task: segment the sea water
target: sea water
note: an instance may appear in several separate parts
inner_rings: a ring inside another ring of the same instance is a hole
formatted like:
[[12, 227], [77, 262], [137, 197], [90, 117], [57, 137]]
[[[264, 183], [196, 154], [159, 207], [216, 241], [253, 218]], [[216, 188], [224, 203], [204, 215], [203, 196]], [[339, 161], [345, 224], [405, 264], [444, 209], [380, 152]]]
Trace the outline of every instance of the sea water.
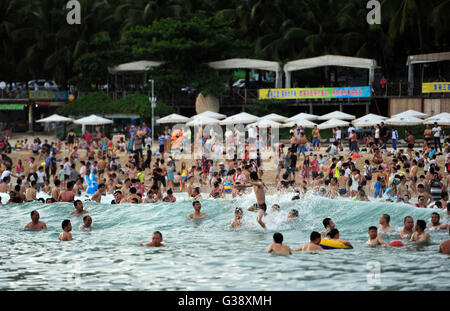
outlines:
[[[450, 266], [449, 255], [438, 254], [439, 242], [450, 238], [447, 230], [427, 230], [431, 235], [431, 243], [424, 246], [409, 244], [400, 248], [370, 247], [366, 245], [368, 226], [377, 226], [382, 213], [391, 215], [391, 225], [400, 231], [405, 215], [429, 222], [431, 213], [437, 209], [421, 209], [410, 205], [384, 202], [357, 202], [347, 199], [333, 200], [312, 195], [302, 200], [291, 201], [292, 194], [267, 195], [268, 215], [263, 219], [267, 226], [265, 231], [256, 221], [256, 214], [246, 209], [256, 199], [252, 193], [235, 200], [201, 199], [202, 209], [208, 215], [203, 219], [188, 219], [187, 215], [193, 212], [192, 201], [186, 200], [187, 194], [176, 194], [177, 203], [133, 204], [110, 205], [111, 195], [102, 198], [102, 203], [85, 202], [84, 206], [93, 220], [93, 229], [87, 232], [79, 229], [83, 216], [68, 215], [75, 207], [70, 203], [43, 204], [39, 203], [0, 205], [0, 290], [259, 290], [268, 291], [277, 290], [450, 290]], [[295, 252], [294, 249], [308, 242], [310, 232], [323, 230], [322, 220], [327, 217], [332, 218], [340, 232], [340, 238], [352, 242], [354, 249], [325, 250], [318, 252]], [[285, 243], [294, 251], [292, 256], [271, 255], [267, 253], [274, 232], [282, 232]], [[30, 221], [30, 211], [37, 209], [41, 219], [49, 226], [47, 231], [27, 231], [22, 228]], [[139, 243], [149, 243], [155, 230], [161, 231], [167, 248], [138, 247]], [[57, 237], [62, 230], [61, 223], [65, 219], [71, 219], [73, 241], [60, 242]], [[244, 208], [243, 227], [236, 229], [230, 228], [235, 206]], [[293, 221], [287, 221], [288, 212], [294, 208], [299, 211], [299, 218]], [[270, 208], [276, 202], [282, 207], [279, 213], [271, 213]], [[398, 239], [398, 235], [382, 235], [386, 242]]]

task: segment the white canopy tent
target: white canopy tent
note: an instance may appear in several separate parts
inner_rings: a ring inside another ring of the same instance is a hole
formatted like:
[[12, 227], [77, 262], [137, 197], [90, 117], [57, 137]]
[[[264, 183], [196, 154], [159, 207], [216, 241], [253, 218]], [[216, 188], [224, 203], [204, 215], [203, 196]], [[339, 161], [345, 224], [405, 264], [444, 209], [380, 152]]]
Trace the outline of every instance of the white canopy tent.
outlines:
[[174, 113], [162, 118], [161, 118], [156, 121], [156, 123], [160, 124], [177, 123], [185, 123], [191, 120], [190, 119], [190, 118], [177, 114]]
[[191, 118], [192, 121], [195, 118], [202, 117], [206, 117], [211, 118], [218, 119], [218, 120], [226, 118], [226, 115], [210, 111], [205, 111], [201, 113], [193, 116]]
[[327, 121], [319, 125], [318, 124], [318, 129], [325, 129], [334, 128], [339, 126], [341, 127], [345, 127], [349, 126], [350, 123], [349, 122], [337, 119], [331, 119]]
[[387, 125], [396, 126], [410, 126], [419, 125], [423, 124], [424, 121], [421, 119], [411, 116], [398, 116], [394, 117], [385, 121], [386, 126]]
[[231, 116], [219, 122], [220, 125], [235, 124], [244, 124], [253, 123], [258, 121], [258, 117], [247, 113], [245, 112], [241, 112], [241, 113], [234, 115]]
[[208, 125], [219, 124], [219, 120], [218, 120], [214, 118], [203, 116], [199, 116], [186, 123], [187, 126], [201, 126]]
[[48, 117], [35, 121], [39, 123], [62, 122], [70, 122], [74, 121], [74, 119], [58, 115], [59, 114], [54, 114]]
[[276, 74], [275, 88], [282, 88], [282, 78], [283, 72], [279, 63], [278, 62], [262, 60], [242, 58], [234, 58], [232, 59], [222, 60], [208, 63], [209, 66], [213, 68], [218, 70], [231, 69], [255, 69], [267, 71], [274, 71]]
[[346, 120], [352, 120], [356, 118], [354, 115], [349, 114], [339, 111], [336, 111], [329, 113], [319, 117], [319, 120], [329, 120], [333, 119]]
[[273, 121], [278, 122], [283, 122], [289, 118], [273, 113], [272, 113], [270, 114], [269, 114], [260, 118], [259, 119], [259, 120], [263, 120], [264, 119]]
[[108, 72], [112, 74], [123, 73], [134, 73], [145, 72], [151, 69], [152, 68], [157, 67], [165, 63], [164, 62], [158, 61], [156, 61], [140, 60], [140, 61], [131, 62], [127, 63], [124, 63], [114, 67], [108, 67]]
[[266, 128], [270, 127], [274, 128], [278, 128], [284, 126], [280, 123], [269, 119], [260, 119], [260, 120], [254, 123], [247, 125], [247, 128], [251, 126], [257, 126], [260, 128]]
[[428, 118], [429, 116], [429, 115], [424, 113], [413, 110], [408, 110], [403, 112], [402, 112], [398, 114], [392, 116], [391, 118], [400, 117], [407, 117], [424, 118]]
[[285, 123], [284, 126], [289, 128], [294, 126], [295, 125], [301, 126], [305, 128], [314, 128], [315, 124], [316, 126], [317, 124], [306, 119], [300, 118], [296, 118], [298, 119], [295, 119]]
[[283, 68], [284, 72], [286, 76], [286, 88], [291, 88], [291, 72], [294, 71], [302, 70], [319, 67], [328, 66], [338, 66], [358, 68], [367, 69], [369, 70], [369, 85], [371, 85], [374, 79], [374, 72], [377, 65], [376, 60], [372, 59], [360, 58], [344, 56], [328, 55], [323, 56], [297, 60], [286, 63]]
[[302, 112], [292, 117], [291, 117], [284, 121], [287, 122], [289, 122], [297, 119], [314, 120], [318, 120], [319, 116], [311, 114], [305, 113]]

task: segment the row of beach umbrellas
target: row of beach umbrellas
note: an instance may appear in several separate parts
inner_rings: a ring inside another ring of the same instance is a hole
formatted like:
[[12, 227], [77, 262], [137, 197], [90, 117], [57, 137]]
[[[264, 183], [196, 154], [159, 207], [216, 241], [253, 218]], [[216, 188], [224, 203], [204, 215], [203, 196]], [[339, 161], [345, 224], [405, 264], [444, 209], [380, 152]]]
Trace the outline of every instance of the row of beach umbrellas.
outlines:
[[[436, 121], [439, 125], [450, 126], [450, 113], [445, 112], [431, 117], [427, 114], [412, 110], [409, 110], [395, 115], [390, 118], [374, 114], [369, 114], [357, 119], [354, 115], [345, 113], [340, 111], [336, 111], [320, 116], [305, 113], [301, 113], [289, 118], [273, 113], [262, 117], [258, 117], [245, 112], [234, 115], [228, 117], [222, 114], [210, 111], [206, 111], [190, 118], [176, 114], [172, 114], [156, 121], [160, 124], [177, 123], [186, 123], [187, 126], [207, 125], [248, 124], [247, 127], [256, 126], [264, 128], [271, 127], [291, 127], [296, 124], [308, 128], [313, 128], [316, 124], [319, 129], [325, 129], [339, 127], [347, 127], [350, 123], [356, 127], [371, 127], [382, 122], [387, 125], [396, 126], [410, 126], [426, 124], [434, 124]], [[326, 122], [319, 124], [312, 122], [317, 120]]]

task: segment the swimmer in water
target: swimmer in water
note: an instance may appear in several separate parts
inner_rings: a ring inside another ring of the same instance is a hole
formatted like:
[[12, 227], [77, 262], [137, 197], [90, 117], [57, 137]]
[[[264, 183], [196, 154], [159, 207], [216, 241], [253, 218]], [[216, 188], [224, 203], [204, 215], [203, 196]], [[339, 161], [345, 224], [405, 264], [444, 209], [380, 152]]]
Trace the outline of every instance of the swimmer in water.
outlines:
[[370, 226], [368, 232], [369, 238], [367, 242], [368, 245], [373, 246], [381, 245], [383, 246], [387, 246], [387, 244], [382, 238], [378, 236], [378, 231], [377, 227], [373, 226]]
[[413, 234], [414, 222], [413, 218], [410, 216], [406, 216], [404, 219], [404, 226], [400, 232], [400, 238], [409, 240]]
[[267, 207], [265, 201], [265, 190], [266, 186], [264, 184], [259, 178], [257, 172], [254, 171], [250, 173], [250, 184], [246, 186], [249, 187], [253, 186], [253, 189], [256, 197], [257, 203], [252, 205], [247, 209], [250, 211], [258, 210], [258, 213], [256, 218], [257, 222], [262, 226], [260, 227], [266, 228], [266, 224], [262, 221], [262, 217], [266, 214]]
[[322, 250], [324, 249], [320, 246], [321, 238], [321, 234], [315, 231], [313, 231], [310, 235], [310, 241], [304, 245], [296, 249], [296, 251], [307, 251]]
[[271, 209], [271, 212], [279, 212], [280, 210], [280, 206], [278, 204], [274, 204]]
[[283, 255], [292, 255], [292, 253], [290, 247], [282, 244], [283, 240], [283, 236], [282, 234], [277, 232], [278, 233], [274, 233], [273, 237], [273, 241], [274, 241], [270, 246], [267, 252], [269, 253], [273, 253]]
[[88, 213], [88, 211], [83, 209], [83, 202], [81, 200], [77, 200], [72, 204], [74, 204], [75, 210], [70, 213], [70, 215], [82, 215]]
[[322, 237], [328, 235], [328, 234], [331, 230], [335, 228], [335, 224], [331, 218], [326, 218], [323, 220], [323, 224], [325, 228], [326, 229], [320, 232], [320, 233]]
[[204, 212], [201, 212], [201, 203], [198, 201], [194, 201], [193, 203], [194, 213], [189, 214], [188, 217], [189, 218], [193, 219], [194, 218], [203, 218], [208, 213]]
[[416, 224], [414, 228], [414, 232], [411, 237], [410, 241], [414, 241], [417, 243], [425, 243], [429, 241], [430, 239], [430, 235], [424, 231], [426, 228], [426, 222], [423, 220], [417, 220]]
[[71, 241], [72, 239], [72, 234], [69, 232], [72, 230], [72, 226], [70, 220], [66, 219], [62, 222], [62, 227], [63, 231], [60, 233], [59, 238], [60, 241]]
[[434, 212], [431, 215], [431, 222], [426, 226], [430, 228], [440, 229], [444, 229], [444, 230], [449, 228], [450, 227], [446, 224], [441, 224], [440, 221], [440, 216], [438, 213]]
[[290, 219], [294, 219], [298, 217], [299, 214], [298, 211], [299, 210], [293, 209], [289, 212], [288, 216], [288, 220]]
[[80, 226], [80, 229], [83, 230], [89, 230], [93, 228], [92, 224], [92, 220], [91, 216], [87, 215], [83, 217], [83, 225]]
[[160, 242], [164, 241], [163, 240], [162, 233], [158, 231], [155, 231], [153, 234], [152, 238], [152, 242], [146, 244], [140, 243], [139, 246], [154, 247], [166, 247], [166, 245]]
[[242, 224], [243, 211], [242, 208], [238, 207], [235, 210], [235, 217], [231, 224], [231, 227], [234, 228], [240, 227]]
[[[441, 253], [446, 254], [450, 254], [450, 239], [442, 242], [441, 241], [438, 252]], [[450, 235], [450, 231], [449, 229], [449, 233]]]
[[46, 230], [47, 228], [46, 224], [44, 222], [40, 221], [39, 222], [40, 217], [39, 213], [35, 210], [34, 209], [31, 213], [31, 222], [26, 225], [25, 228], [26, 229], [42, 230]]
[[390, 233], [395, 232], [395, 228], [389, 225], [390, 220], [390, 216], [387, 214], [383, 214], [380, 218], [379, 222], [380, 226], [378, 229], [378, 233]]
[[329, 234], [330, 238], [328, 239], [335, 241], [340, 242], [347, 246], [351, 248], [353, 248], [353, 247], [349, 241], [343, 240], [339, 238], [340, 236], [338, 229], [335, 228], [331, 230]]

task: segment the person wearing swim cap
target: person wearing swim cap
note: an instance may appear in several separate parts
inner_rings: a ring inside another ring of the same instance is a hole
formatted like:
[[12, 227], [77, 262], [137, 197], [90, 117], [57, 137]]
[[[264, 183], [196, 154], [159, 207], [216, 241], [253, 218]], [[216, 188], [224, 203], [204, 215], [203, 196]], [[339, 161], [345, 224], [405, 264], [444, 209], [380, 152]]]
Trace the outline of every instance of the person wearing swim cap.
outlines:
[[283, 235], [280, 233], [276, 232], [273, 236], [273, 242], [270, 246], [267, 252], [270, 253], [278, 254], [283, 255], [292, 255], [292, 253], [290, 247], [282, 244], [283, 240]]
[[72, 240], [72, 236], [70, 232], [72, 230], [72, 226], [70, 220], [66, 219], [62, 222], [62, 227], [63, 231], [60, 233], [59, 238], [60, 241], [70, 241]]
[[414, 228], [414, 232], [411, 237], [410, 241], [414, 241], [417, 243], [424, 243], [429, 242], [430, 238], [430, 235], [424, 231], [426, 228], [426, 222], [423, 220], [417, 220], [416, 224]]
[[328, 239], [342, 243], [347, 246], [351, 248], [353, 248], [352, 244], [349, 242], [345, 240], [340, 239], [340, 235], [338, 229], [334, 228], [335, 229], [330, 230], [329, 236], [330, 238]]
[[390, 220], [390, 216], [387, 214], [382, 214], [379, 221], [380, 226], [378, 229], [378, 233], [390, 233], [395, 232], [395, 228], [389, 225]]
[[189, 214], [188, 217], [189, 218], [203, 218], [208, 213], [204, 212], [201, 212], [201, 203], [198, 201], [194, 201], [193, 203], [194, 213]]
[[413, 234], [414, 222], [413, 218], [410, 216], [406, 216], [404, 219], [404, 226], [400, 232], [400, 238], [409, 240]]
[[320, 233], [322, 237], [323, 237], [329, 234], [330, 231], [335, 228], [335, 224], [331, 218], [325, 218], [323, 221], [323, 223], [325, 230], [321, 231]]
[[164, 241], [163, 240], [162, 233], [158, 231], [155, 231], [152, 236], [152, 242], [146, 244], [140, 243], [139, 246], [152, 247], [166, 247], [166, 245], [160, 242]]
[[40, 217], [39, 213], [35, 210], [34, 209], [31, 213], [31, 222], [28, 223], [25, 227], [25, 229], [44, 230], [42, 229], [46, 230], [47, 228], [46, 224], [44, 222], [40, 221], [39, 222]]
[[373, 226], [370, 226], [368, 230], [369, 240], [368, 238], [367, 244], [370, 246], [378, 246], [376, 245], [388, 246], [386, 242], [380, 237], [378, 235], [378, 231], [377, 227]]
[[231, 227], [234, 228], [240, 227], [242, 224], [243, 211], [242, 208], [238, 207], [235, 210], [235, 217], [231, 224]]
[[310, 235], [310, 241], [304, 245], [296, 249], [296, 251], [307, 251], [322, 250], [324, 249], [320, 246], [321, 238], [321, 234], [315, 231], [313, 231]]
[[77, 200], [72, 204], [74, 204], [75, 210], [70, 213], [70, 215], [82, 215], [88, 213], [88, 211], [83, 209], [83, 202], [81, 200]]
[[257, 210], [258, 212], [256, 219], [259, 224], [264, 228], [266, 228], [266, 224], [262, 221], [262, 217], [265, 215], [267, 208], [265, 201], [265, 187], [266, 187], [263, 182], [259, 179], [257, 172], [253, 171], [250, 174], [250, 184], [246, 185], [246, 187], [252, 187], [253, 185], [253, 188], [257, 202], [256, 204], [252, 205], [247, 210], [252, 211]]

